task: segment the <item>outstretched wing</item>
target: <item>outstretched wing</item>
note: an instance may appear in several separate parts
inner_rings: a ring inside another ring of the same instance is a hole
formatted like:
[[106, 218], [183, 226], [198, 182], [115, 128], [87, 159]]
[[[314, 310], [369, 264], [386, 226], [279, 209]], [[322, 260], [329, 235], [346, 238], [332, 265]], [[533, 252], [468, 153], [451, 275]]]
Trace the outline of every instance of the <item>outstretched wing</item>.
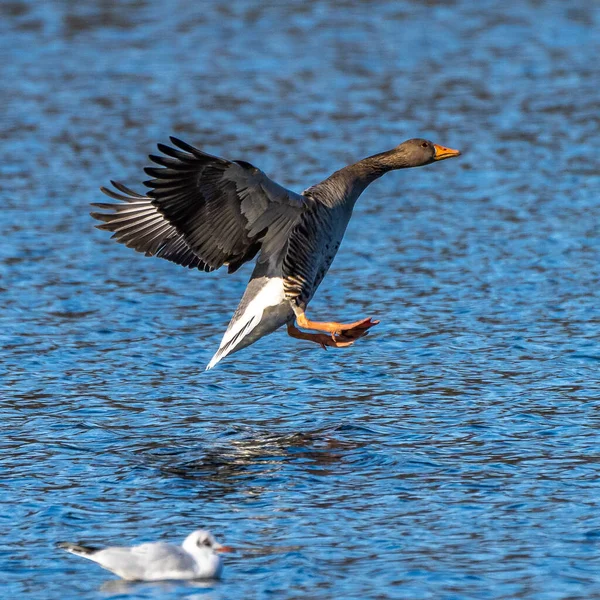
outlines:
[[230, 273], [256, 255], [267, 238], [282, 237], [305, 210], [307, 199], [280, 186], [258, 169], [242, 160], [233, 162], [207, 154], [173, 137], [171, 141], [177, 148], [159, 144], [158, 148], [164, 156], [149, 156], [159, 167], [146, 167], [145, 172], [154, 178], [144, 183], [152, 190], [144, 197], [118, 184], [113, 184], [123, 195], [103, 189], [111, 197], [126, 202], [125, 205], [96, 205], [113, 212], [107, 214], [93, 213], [94, 217], [104, 221], [100, 228], [113, 231], [117, 240], [144, 253], [160, 256], [181, 264], [209, 271], [228, 264]]
[[191, 250], [184, 238], [158, 211], [152, 203], [152, 199], [137, 193], [117, 182], [111, 181], [112, 185], [121, 193], [117, 193], [112, 190], [102, 187], [101, 191], [113, 199], [119, 200], [122, 204], [94, 203], [95, 207], [111, 211], [107, 213], [92, 212], [91, 216], [103, 222], [98, 228], [104, 230], [112, 231], [114, 239], [137, 251], [142, 252], [147, 256], [158, 256], [189, 268], [197, 268], [204, 271], [210, 271], [214, 270]]

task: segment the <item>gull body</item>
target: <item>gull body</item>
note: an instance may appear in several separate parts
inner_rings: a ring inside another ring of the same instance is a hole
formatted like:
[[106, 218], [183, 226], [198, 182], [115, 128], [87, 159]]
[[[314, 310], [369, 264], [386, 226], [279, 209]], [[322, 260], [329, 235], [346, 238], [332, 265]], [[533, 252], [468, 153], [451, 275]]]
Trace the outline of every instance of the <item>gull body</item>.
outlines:
[[128, 581], [147, 581], [209, 579], [221, 577], [222, 563], [218, 553], [232, 550], [228, 547], [218, 544], [210, 532], [203, 530], [198, 530], [188, 535], [181, 546], [163, 542], [155, 542], [126, 547], [117, 546], [101, 549], [65, 542], [58, 543], [59, 547], [71, 553], [88, 559]]

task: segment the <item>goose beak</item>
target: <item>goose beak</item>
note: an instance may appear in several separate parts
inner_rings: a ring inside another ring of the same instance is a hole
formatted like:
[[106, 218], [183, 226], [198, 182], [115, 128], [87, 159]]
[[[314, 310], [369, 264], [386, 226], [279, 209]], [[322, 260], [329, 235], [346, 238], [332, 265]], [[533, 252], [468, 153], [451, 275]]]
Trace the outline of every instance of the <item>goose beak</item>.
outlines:
[[213, 548], [216, 552], [222, 553], [220, 552], [226, 552], [228, 553], [235, 552], [235, 549], [229, 546], [227, 546], [219, 544], [215, 544], [214, 543]]
[[434, 160], [437, 161], [458, 156], [462, 153], [458, 150], [453, 149], [434, 144], [434, 148], [435, 152], [434, 156]]

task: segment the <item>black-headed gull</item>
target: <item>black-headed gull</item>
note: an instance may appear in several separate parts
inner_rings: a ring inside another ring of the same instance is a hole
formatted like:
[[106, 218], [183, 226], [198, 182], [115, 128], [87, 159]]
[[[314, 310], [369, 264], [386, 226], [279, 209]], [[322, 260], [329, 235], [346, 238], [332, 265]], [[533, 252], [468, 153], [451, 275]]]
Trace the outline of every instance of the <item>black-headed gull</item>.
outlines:
[[77, 555], [89, 559], [126, 580], [135, 581], [185, 580], [218, 578], [222, 570], [222, 563], [218, 553], [234, 551], [230, 548], [217, 543], [212, 534], [205, 530], [198, 530], [188, 535], [181, 546], [163, 542], [156, 542], [127, 547], [116, 546], [99, 549], [67, 542], [59, 542], [57, 546]]

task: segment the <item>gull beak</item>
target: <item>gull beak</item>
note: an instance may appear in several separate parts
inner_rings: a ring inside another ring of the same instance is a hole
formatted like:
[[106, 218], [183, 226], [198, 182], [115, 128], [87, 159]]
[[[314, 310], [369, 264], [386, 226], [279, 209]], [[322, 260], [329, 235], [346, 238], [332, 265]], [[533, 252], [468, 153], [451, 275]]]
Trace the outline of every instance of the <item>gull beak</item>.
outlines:
[[462, 153], [458, 150], [453, 149], [434, 144], [434, 151], [435, 149], [434, 160], [437, 161], [442, 160], [453, 157], [458, 156]]
[[222, 552], [226, 552], [228, 553], [235, 552], [235, 549], [229, 546], [222, 545], [217, 543], [213, 545], [213, 549], [217, 552], [221, 553]]

